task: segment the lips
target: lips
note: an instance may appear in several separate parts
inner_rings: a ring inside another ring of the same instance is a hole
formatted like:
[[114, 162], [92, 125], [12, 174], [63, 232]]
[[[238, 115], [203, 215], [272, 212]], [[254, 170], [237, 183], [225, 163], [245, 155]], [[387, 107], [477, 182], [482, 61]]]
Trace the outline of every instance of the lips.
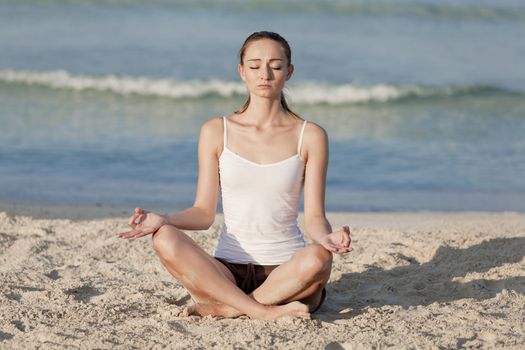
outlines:
[[258, 87], [261, 88], [271, 88], [271, 85], [267, 84], [259, 84]]

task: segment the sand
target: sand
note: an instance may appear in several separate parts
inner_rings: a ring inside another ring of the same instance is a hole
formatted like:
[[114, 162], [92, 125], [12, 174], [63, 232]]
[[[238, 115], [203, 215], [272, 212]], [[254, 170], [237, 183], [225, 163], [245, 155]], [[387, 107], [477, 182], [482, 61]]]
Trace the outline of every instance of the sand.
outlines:
[[[343, 256], [336, 256], [326, 302], [312, 320], [284, 319], [273, 321], [256, 321], [245, 318], [227, 319], [179, 317], [180, 310], [191, 301], [184, 289], [163, 269], [152, 250], [150, 238], [124, 241], [117, 238], [117, 233], [126, 228], [124, 217], [86, 220], [43, 219], [0, 213], [0, 349], [60, 349], [88, 348], [113, 349], [201, 348], [238, 349], [280, 348], [291, 349], [363, 349], [490, 348], [521, 349], [525, 343], [525, 213], [331, 213], [327, 215], [334, 226], [351, 225], [355, 251]], [[222, 217], [218, 216], [214, 225], [207, 231], [189, 233], [206, 251], [213, 251]]]

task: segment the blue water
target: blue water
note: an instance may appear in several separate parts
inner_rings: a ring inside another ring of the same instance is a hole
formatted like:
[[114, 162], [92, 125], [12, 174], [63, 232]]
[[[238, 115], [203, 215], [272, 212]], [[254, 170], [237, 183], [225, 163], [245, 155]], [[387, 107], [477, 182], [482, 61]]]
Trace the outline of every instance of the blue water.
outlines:
[[326, 129], [330, 137], [330, 162], [326, 203], [328, 210], [460, 210], [525, 211], [525, 68], [525, 4], [521, 1], [292, 1], [147, 1], [10, 1], [0, 0], [0, 201], [17, 203], [152, 206], [175, 210], [193, 204], [197, 173], [196, 146], [200, 125], [209, 118], [230, 113], [244, 103], [245, 89], [236, 74], [237, 51], [245, 37], [254, 31], [264, 29], [280, 32], [291, 43], [296, 71], [286, 91], [293, 109], [306, 119], [317, 122]]

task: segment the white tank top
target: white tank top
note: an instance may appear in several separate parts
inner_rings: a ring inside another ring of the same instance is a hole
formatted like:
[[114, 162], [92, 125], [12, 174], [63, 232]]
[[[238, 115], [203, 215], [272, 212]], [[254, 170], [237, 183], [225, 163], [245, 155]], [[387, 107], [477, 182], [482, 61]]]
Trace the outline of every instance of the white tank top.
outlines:
[[293, 253], [304, 246], [305, 242], [297, 223], [299, 201], [304, 177], [304, 162], [300, 157], [300, 153], [306, 121], [302, 125], [296, 154], [284, 160], [268, 164], [259, 164], [246, 159], [238, 155], [227, 148], [227, 120], [224, 116], [224, 137], [223, 150], [219, 159], [220, 182], [224, 220], [215, 253], [216, 257], [221, 258], [233, 263], [249, 263], [261, 265], [275, 265], [284, 263], [292, 257]]

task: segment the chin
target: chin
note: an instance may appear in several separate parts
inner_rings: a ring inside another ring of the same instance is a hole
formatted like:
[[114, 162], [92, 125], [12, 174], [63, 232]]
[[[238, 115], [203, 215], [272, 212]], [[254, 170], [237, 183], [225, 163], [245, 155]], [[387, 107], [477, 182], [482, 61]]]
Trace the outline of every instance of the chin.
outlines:
[[258, 91], [254, 93], [254, 95], [261, 98], [272, 99], [278, 99], [280, 95], [275, 93], [274, 91]]

